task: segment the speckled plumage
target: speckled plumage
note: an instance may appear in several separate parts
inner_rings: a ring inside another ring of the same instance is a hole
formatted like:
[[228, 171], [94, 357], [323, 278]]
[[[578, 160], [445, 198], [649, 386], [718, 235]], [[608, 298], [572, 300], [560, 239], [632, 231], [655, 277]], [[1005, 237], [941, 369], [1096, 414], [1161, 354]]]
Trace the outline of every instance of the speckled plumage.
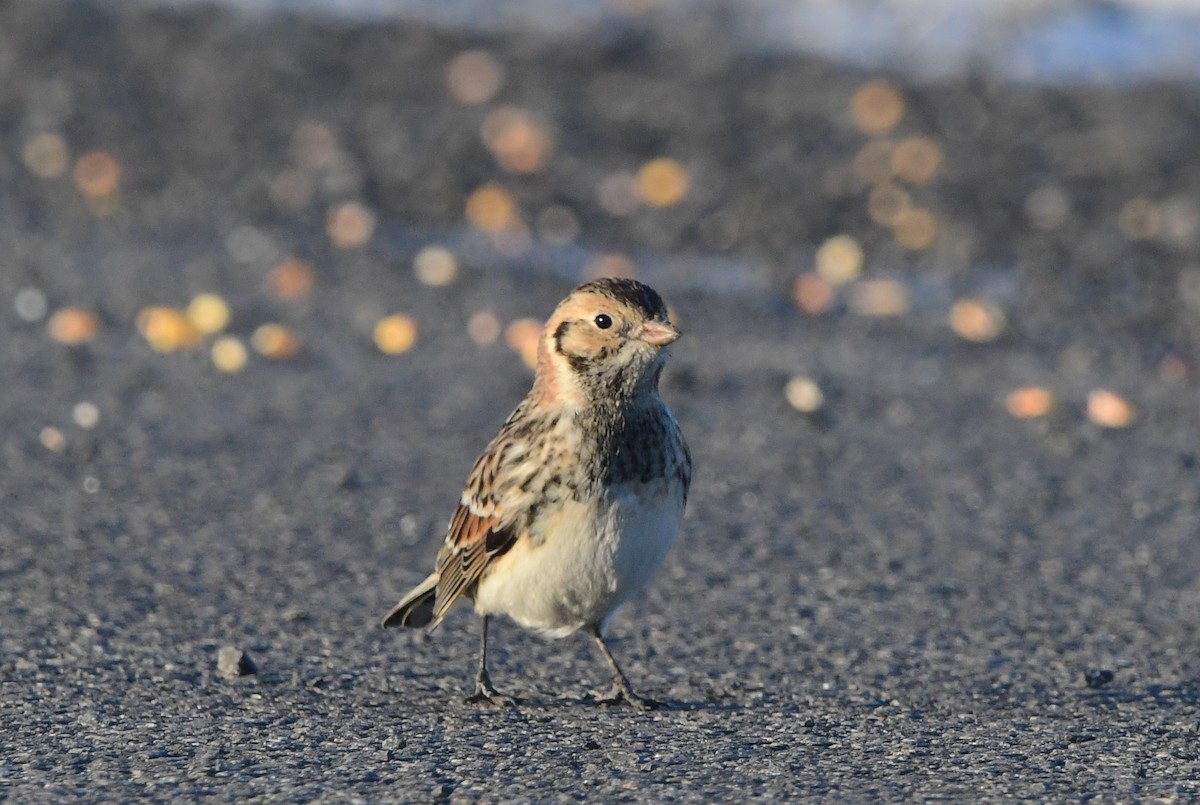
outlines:
[[604, 278], [579, 287], [558, 306], [543, 331], [534, 386], [475, 463], [437, 559], [435, 572], [400, 602], [384, 620], [384, 626], [436, 626], [460, 597], [470, 597], [483, 618], [483, 650], [474, 701], [504, 701], [492, 688], [486, 665], [487, 620], [492, 614], [506, 614], [524, 626], [556, 637], [584, 629], [591, 632], [614, 670], [614, 700], [648, 704], [634, 693], [604, 643], [603, 630], [612, 614], [647, 585], [676, 538], [691, 478], [691, 459], [681, 431], [657, 392], [667, 346], [679, 336], [659, 295], [641, 282]]

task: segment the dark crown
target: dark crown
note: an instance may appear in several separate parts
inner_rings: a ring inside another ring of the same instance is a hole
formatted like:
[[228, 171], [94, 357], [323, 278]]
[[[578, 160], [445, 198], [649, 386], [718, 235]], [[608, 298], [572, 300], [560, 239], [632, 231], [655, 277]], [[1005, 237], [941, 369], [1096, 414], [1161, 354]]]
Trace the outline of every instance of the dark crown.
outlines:
[[597, 292], [612, 299], [626, 304], [642, 312], [646, 318], [666, 321], [668, 317], [666, 306], [657, 292], [648, 286], [636, 280], [621, 278], [601, 278], [585, 284], [576, 290]]

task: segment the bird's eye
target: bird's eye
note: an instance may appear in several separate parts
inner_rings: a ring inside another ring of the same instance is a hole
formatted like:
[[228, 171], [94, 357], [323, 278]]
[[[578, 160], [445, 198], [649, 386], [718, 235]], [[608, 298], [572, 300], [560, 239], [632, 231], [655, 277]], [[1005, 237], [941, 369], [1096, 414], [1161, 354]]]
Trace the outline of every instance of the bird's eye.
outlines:
[[596, 326], [601, 329], [608, 329], [614, 324], [612, 319], [609, 315], [601, 313], [597, 315], [594, 320]]

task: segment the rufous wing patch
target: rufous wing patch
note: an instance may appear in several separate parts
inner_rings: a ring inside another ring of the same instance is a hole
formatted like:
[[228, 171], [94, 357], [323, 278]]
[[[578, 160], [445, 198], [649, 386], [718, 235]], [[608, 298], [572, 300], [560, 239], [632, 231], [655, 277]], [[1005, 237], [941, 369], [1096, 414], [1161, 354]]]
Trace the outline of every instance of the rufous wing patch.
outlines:
[[459, 505], [451, 522], [446, 541], [437, 557], [437, 570], [439, 577], [433, 621], [435, 625], [443, 618], [453, 604], [476, 583], [489, 563], [511, 547], [516, 537], [516, 530], [510, 526], [502, 526], [496, 516], [483, 517], [474, 514], [467, 505]]

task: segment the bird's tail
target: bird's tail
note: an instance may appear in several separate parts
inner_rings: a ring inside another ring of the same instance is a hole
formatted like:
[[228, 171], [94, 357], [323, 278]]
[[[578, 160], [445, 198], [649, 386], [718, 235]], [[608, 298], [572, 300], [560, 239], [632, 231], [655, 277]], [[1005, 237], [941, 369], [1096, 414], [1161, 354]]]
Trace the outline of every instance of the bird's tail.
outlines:
[[436, 590], [439, 578], [436, 571], [405, 596], [383, 619], [381, 625], [385, 628], [400, 626], [410, 628], [419, 628], [429, 625], [433, 619], [435, 607]]

